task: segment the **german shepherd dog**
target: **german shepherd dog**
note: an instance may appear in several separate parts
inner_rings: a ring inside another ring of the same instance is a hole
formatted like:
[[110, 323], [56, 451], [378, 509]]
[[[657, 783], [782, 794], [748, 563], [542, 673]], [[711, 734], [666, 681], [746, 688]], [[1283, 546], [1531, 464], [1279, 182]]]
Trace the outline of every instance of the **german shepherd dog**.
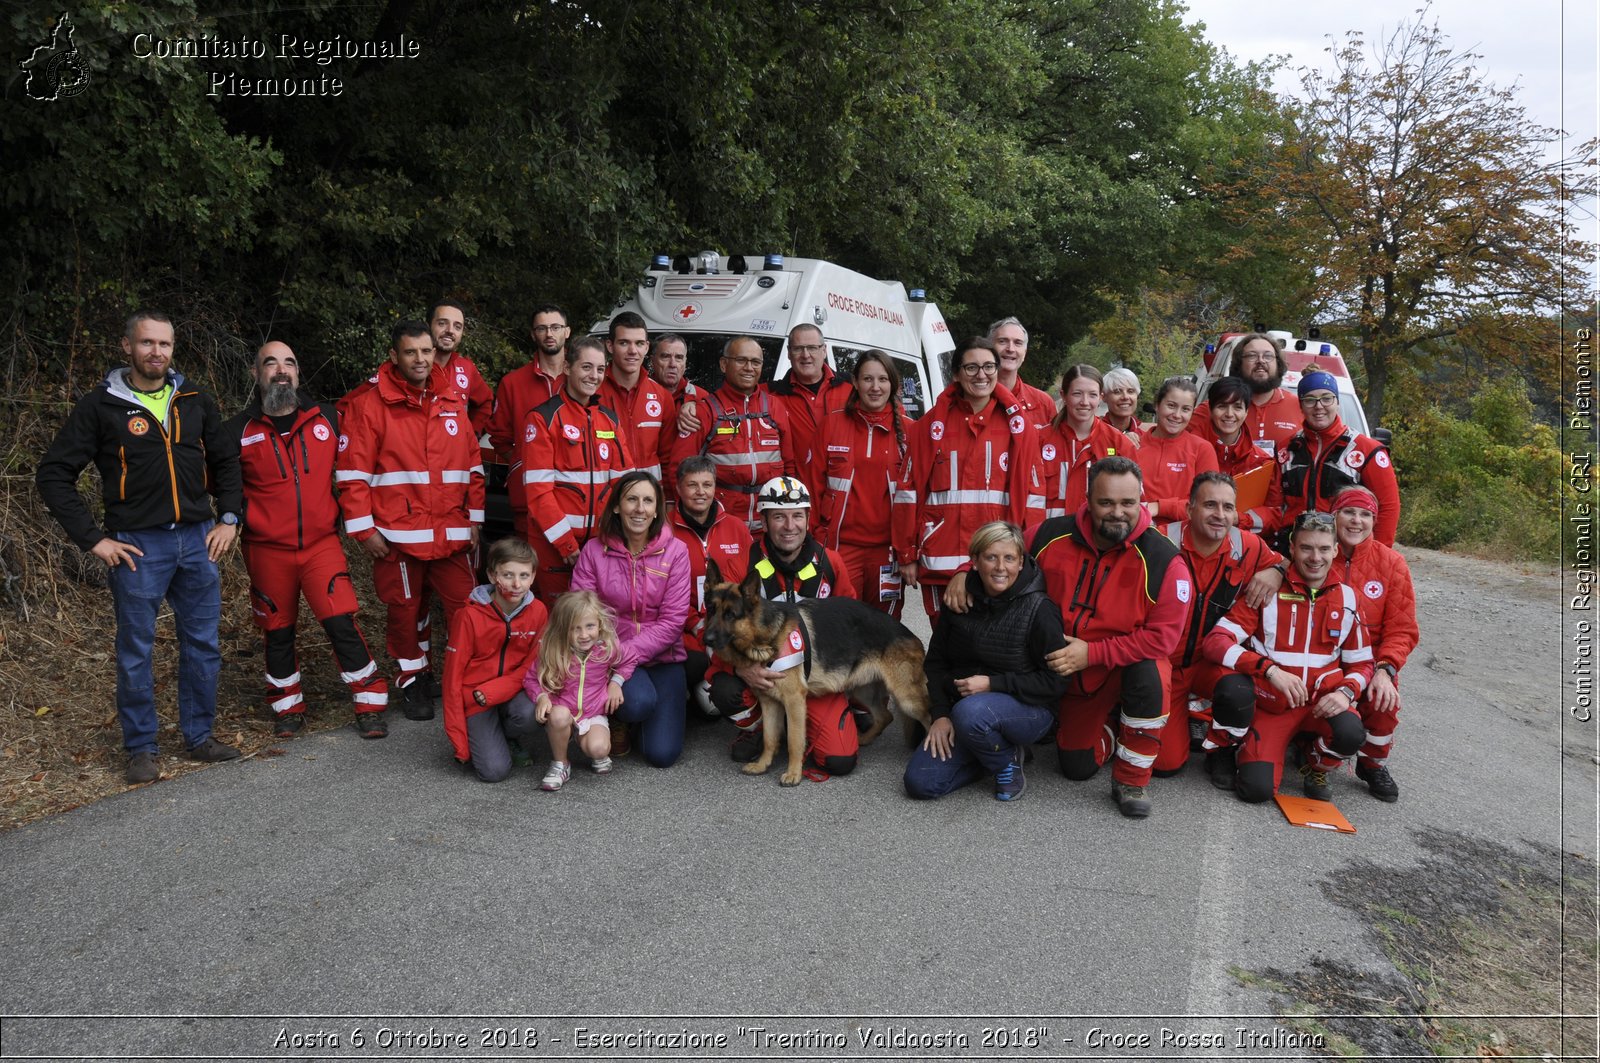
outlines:
[[806, 695], [857, 692], [869, 700], [874, 724], [859, 739], [863, 746], [874, 740], [894, 718], [891, 706], [900, 710], [910, 745], [921, 737], [912, 720], [925, 729], [931, 725], [923, 644], [910, 630], [886, 614], [850, 598], [807, 599], [795, 605], [765, 599], [754, 567], [741, 584], [724, 583], [715, 561], [708, 561], [705, 596], [707, 612], [705, 638], [708, 649], [733, 666], [759, 665], [769, 667], [787, 657], [792, 661], [769, 691], [752, 691], [762, 709], [763, 745], [761, 756], [741, 769], [749, 775], [768, 772], [786, 727], [789, 735], [787, 768], [779, 782], [786, 787], [800, 783], [806, 742]]

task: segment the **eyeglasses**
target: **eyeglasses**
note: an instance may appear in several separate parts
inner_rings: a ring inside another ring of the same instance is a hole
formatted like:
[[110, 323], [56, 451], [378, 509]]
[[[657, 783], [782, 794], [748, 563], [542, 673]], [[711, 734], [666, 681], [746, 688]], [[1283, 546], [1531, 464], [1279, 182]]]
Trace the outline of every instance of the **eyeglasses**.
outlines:
[[1276, 362], [1276, 353], [1270, 352], [1246, 352], [1241, 357], [1241, 362], [1250, 362], [1254, 361], [1265, 362]]
[[557, 325], [537, 325], [532, 327], [532, 332], [536, 334], [552, 334], [568, 330], [569, 326], [565, 324]]
[[985, 363], [969, 363], [960, 367], [960, 372], [968, 376], [989, 375], [995, 375], [998, 370], [998, 363], [993, 362]]
[[763, 359], [745, 358], [728, 358], [727, 360], [733, 367], [760, 369], [763, 364]]
[[823, 352], [825, 349], [824, 345], [804, 345], [790, 344], [789, 349], [791, 352], [813, 354]]
[[1338, 400], [1336, 396], [1330, 396], [1321, 397], [1309, 396], [1301, 397], [1299, 401], [1302, 406], [1319, 407], [1335, 406]]
[[1335, 522], [1332, 515], [1314, 511], [1306, 511], [1299, 515], [1294, 522], [1293, 531], [1299, 531], [1305, 529], [1331, 531], [1335, 530]]

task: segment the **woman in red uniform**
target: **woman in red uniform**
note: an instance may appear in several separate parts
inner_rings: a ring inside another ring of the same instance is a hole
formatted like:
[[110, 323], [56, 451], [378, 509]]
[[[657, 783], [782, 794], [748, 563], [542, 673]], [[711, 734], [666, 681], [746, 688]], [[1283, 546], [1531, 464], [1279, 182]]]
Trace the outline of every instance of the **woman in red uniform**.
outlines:
[[1246, 429], [1252, 393], [1248, 382], [1234, 377], [1222, 377], [1209, 388], [1207, 404], [1215, 455], [1220, 470], [1234, 478], [1238, 490], [1239, 526], [1265, 538], [1272, 537], [1286, 522], [1280, 468], [1271, 451], [1260, 446]]
[[1156, 397], [1156, 423], [1144, 436], [1134, 456], [1144, 476], [1144, 499], [1152, 519], [1181, 520], [1186, 517], [1189, 492], [1196, 474], [1208, 471], [1220, 471], [1212, 445], [1186, 430], [1196, 405], [1197, 386], [1191, 377], [1169, 377], [1161, 386]]
[[890, 357], [878, 349], [863, 352], [855, 367], [853, 392], [843, 409], [827, 414], [819, 425], [809, 463], [822, 489], [814, 538], [840, 552], [863, 602], [898, 618], [903, 608], [902, 580], [891, 549], [891, 510], [893, 491], [902, 473], [907, 446], [903, 417], [897, 400], [902, 380]]
[[1105, 412], [1100, 419], [1135, 441], [1144, 434], [1144, 429], [1138, 420], [1138, 402], [1142, 389], [1137, 374], [1125, 367], [1116, 367], [1105, 374], [1102, 383]]
[[1086, 499], [1087, 476], [1090, 463], [1112, 455], [1133, 451], [1136, 445], [1119, 430], [1096, 416], [1101, 400], [1102, 375], [1094, 366], [1074, 365], [1066, 370], [1061, 381], [1062, 409], [1040, 433], [1041, 474], [1044, 482], [1047, 518], [1075, 514]]

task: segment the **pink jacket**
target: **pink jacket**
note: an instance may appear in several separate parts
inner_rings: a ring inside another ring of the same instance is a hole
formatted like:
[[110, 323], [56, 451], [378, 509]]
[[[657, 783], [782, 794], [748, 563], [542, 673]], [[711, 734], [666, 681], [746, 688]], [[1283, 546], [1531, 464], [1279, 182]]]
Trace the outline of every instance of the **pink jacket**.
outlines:
[[[566, 707], [577, 720], [605, 715], [605, 703], [612, 676], [624, 682], [632, 675], [635, 665], [626, 648], [622, 648], [617, 661], [610, 660], [597, 645], [582, 661], [560, 690], [543, 691], [538, 674], [538, 657], [528, 669], [522, 681], [523, 691], [536, 703], [541, 693], [548, 694], [553, 704]], [[551, 649], [541, 642], [539, 650], [541, 656]], [[576, 656], [569, 647], [566, 656]]]
[[616, 614], [618, 635], [627, 653], [638, 666], [680, 662], [687, 658], [683, 643], [683, 627], [689, 611], [692, 581], [690, 556], [684, 546], [665, 525], [637, 559], [632, 556], [623, 542], [598, 535], [584, 543], [573, 571], [570, 587], [575, 590], [593, 590]]

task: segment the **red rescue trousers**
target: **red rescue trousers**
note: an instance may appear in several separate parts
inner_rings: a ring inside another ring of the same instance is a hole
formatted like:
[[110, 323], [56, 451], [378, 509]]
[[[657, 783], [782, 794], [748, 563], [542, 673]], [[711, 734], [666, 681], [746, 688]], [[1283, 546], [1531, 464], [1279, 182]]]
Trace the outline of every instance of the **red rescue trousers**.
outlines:
[[1161, 744], [1161, 733], [1167, 722], [1166, 708], [1171, 681], [1171, 662], [1167, 657], [1112, 669], [1104, 685], [1091, 694], [1071, 693], [1061, 698], [1057, 742], [1063, 773], [1076, 780], [1089, 779], [1114, 752], [1113, 780], [1131, 786], [1148, 786]]
[[446, 624], [465, 603], [474, 586], [472, 569], [467, 551], [432, 560], [421, 560], [402, 553], [391, 544], [389, 554], [373, 562], [373, 579], [378, 598], [387, 606], [386, 645], [397, 666], [396, 686], [404, 687], [429, 670], [432, 594], [436, 593], [444, 604]]
[[1192, 717], [1205, 720], [1209, 728], [1211, 724], [1211, 701], [1217, 681], [1230, 672], [1216, 663], [1201, 659], [1188, 666], [1173, 666], [1167, 694], [1167, 721], [1161, 732], [1159, 753], [1153, 766], [1154, 774], [1161, 775], [1175, 773], [1186, 765], [1190, 751], [1189, 723]]
[[[1359, 752], [1358, 767], [1383, 766], [1392, 750], [1393, 739], [1398, 723], [1399, 703], [1390, 712], [1380, 713], [1371, 704], [1371, 688], [1370, 685], [1356, 706], [1368, 737]], [[1398, 695], [1398, 681], [1397, 676], [1394, 683]]]
[[356, 713], [383, 711], [387, 703], [387, 686], [354, 619], [358, 606], [345, 555], [338, 539], [330, 535], [301, 550], [244, 542], [242, 551], [251, 582], [252, 617], [263, 631], [269, 706], [277, 716], [305, 711], [295, 637], [301, 594], [328, 635], [343, 681], [351, 691]]
[[[1309, 697], [1306, 704], [1291, 708], [1277, 689], [1258, 677], [1255, 683], [1256, 711], [1249, 732], [1240, 745], [1237, 762], [1241, 771], [1250, 763], [1266, 762], [1272, 765], [1274, 791], [1280, 786], [1287, 748], [1297, 735], [1306, 734], [1312, 739], [1307, 755], [1307, 763], [1312, 770], [1328, 772], [1336, 770], [1342, 762], [1343, 756], [1332, 748], [1334, 718], [1317, 718], [1311, 712], [1317, 696]], [[1342, 680], [1342, 675], [1336, 672], [1319, 680], [1318, 689], [1334, 689]], [[1208, 738], [1216, 736], [1215, 728]]]
[[[894, 563], [889, 542], [878, 545], [864, 546], [845, 543], [837, 547], [862, 602], [897, 619], [902, 615], [905, 590], [900, 581], [899, 570]], [[885, 600], [886, 593], [894, 596]]]

